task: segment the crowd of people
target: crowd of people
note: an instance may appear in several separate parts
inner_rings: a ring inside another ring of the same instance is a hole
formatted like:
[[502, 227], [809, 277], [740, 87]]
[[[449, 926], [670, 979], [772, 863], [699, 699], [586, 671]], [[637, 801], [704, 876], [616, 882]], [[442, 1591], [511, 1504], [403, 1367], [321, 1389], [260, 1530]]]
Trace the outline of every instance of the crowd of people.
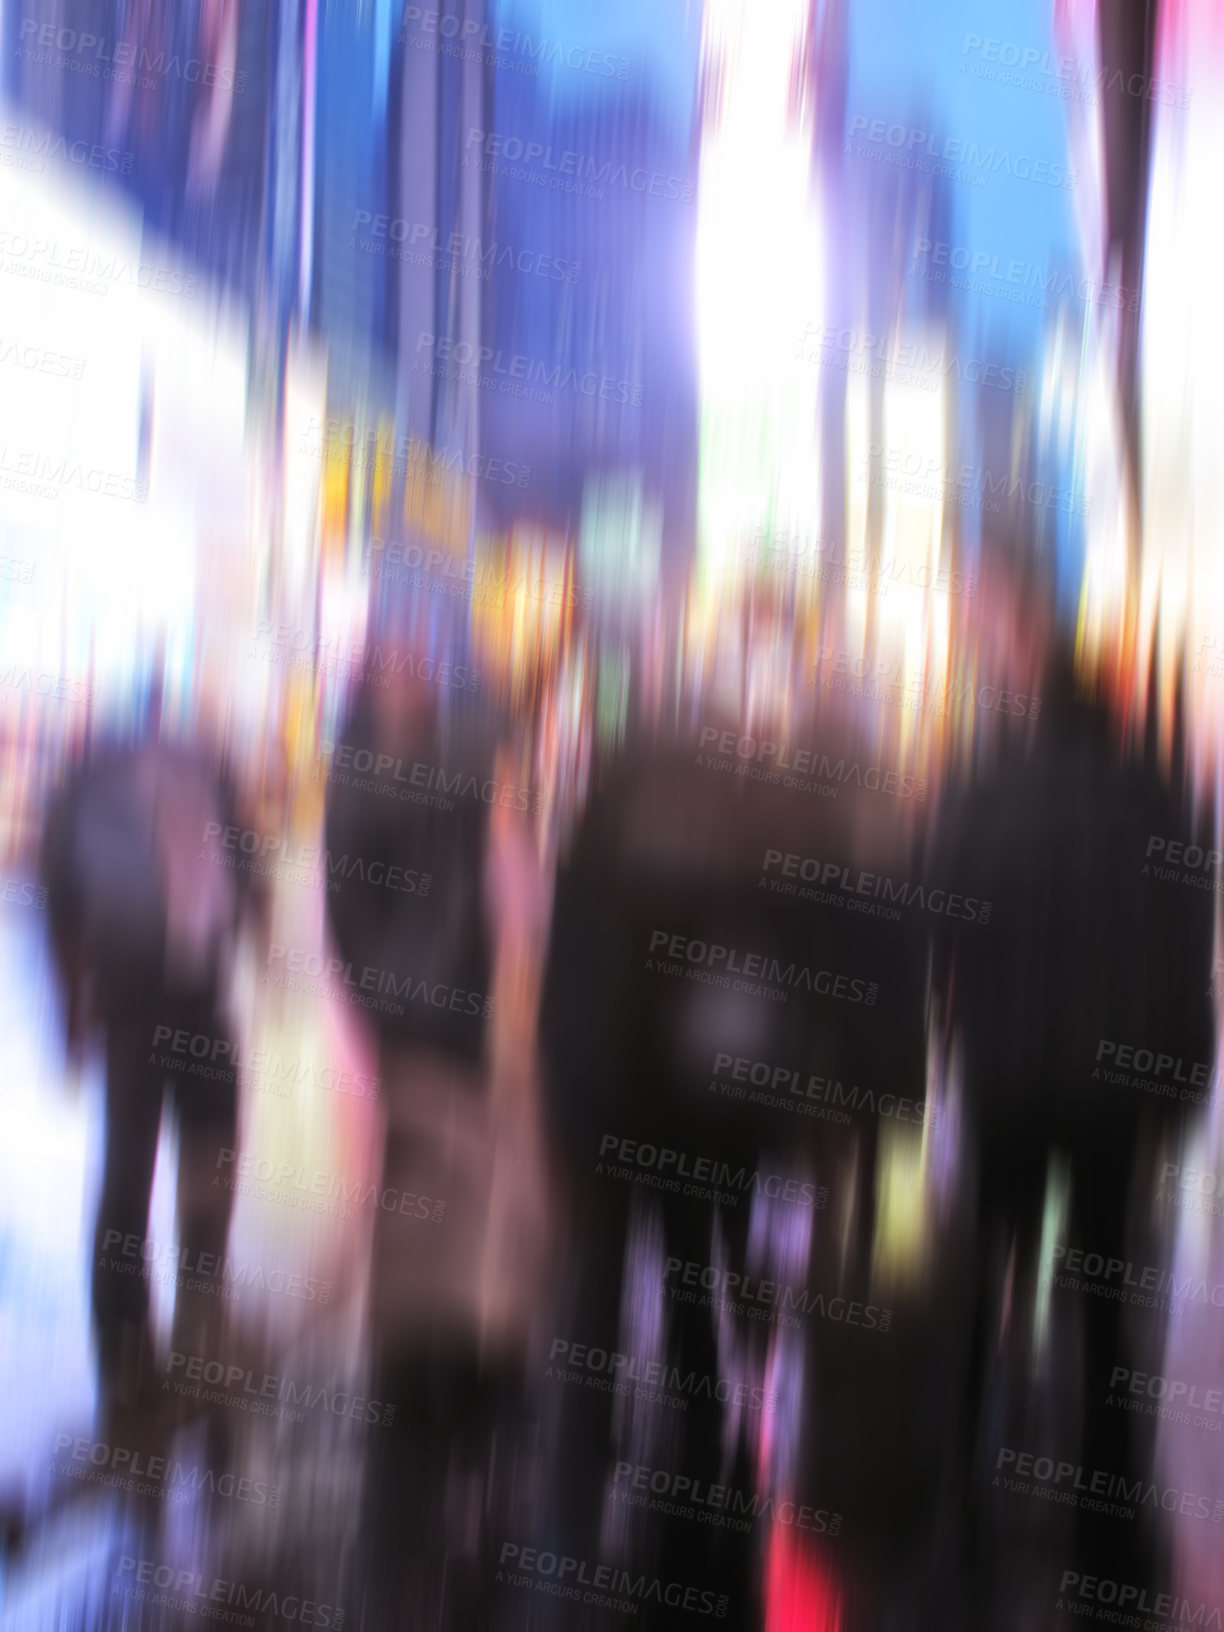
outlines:
[[[548, 844], [516, 724], [479, 697], [446, 698], [414, 675], [358, 687], [334, 762], [438, 769], [441, 789], [409, 801], [377, 778], [328, 777], [325, 854], [363, 859], [326, 889], [326, 938], [350, 982], [397, 998], [360, 1008], [382, 1085], [380, 1186], [435, 1208], [428, 1234], [406, 1234], [395, 1209], [376, 1208], [369, 1244], [365, 1392], [381, 1419], [365, 1440], [352, 1543], [311, 1565], [361, 1628], [677, 1625], [698, 1614], [746, 1627], [1019, 1627], [1056, 1625], [1083, 1581], [1121, 1581], [1152, 1598], [1178, 1591], [1176, 1517], [1141, 1496], [1156, 1480], [1158, 1418], [1123, 1401], [1118, 1378], [1155, 1373], [1188, 1294], [1170, 1292], [1172, 1234], [1156, 1220], [1159, 1170], [1179, 1164], [1208, 1115], [1214, 1056], [1212, 900], [1153, 871], [1150, 840], [1208, 842], [1172, 767], [1155, 765], [1086, 687], [1057, 632], [1021, 600], [1027, 671], [1008, 680], [1043, 703], [1038, 717], [1000, 723], [989, 747], [920, 806], [861, 783], [827, 799], [710, 768], [712, 706], [669, 732], [639, 707], [619, 746], [598, 755], [574, 830]], [[216, 836], [241, 821], [238, 785], [212, 742], [177, 740], [155, 727], [136, 745], [96, 744], [49, 804], [42, 863], [71, 1036], [104, 1038], [108, 1128], [92, 1270], [102, 1441], [164, 1449], [200, 1418], [216, 1470], [243, 1457], [231, 1410], [165, 1394], [145, 1281], [113, 1248], [146, 1233], [163, 1095], [178, 1113], [180, 1249], [200, 1272], [175, 1305], [173, 1351], [226, 1356], [230, 1317], [220, 1284], [234, 1192], [210, 1182], [221, 1152], [240, 1146], [242, 1076], [188, 1056], [177, 1074], [148, 1046], [157, 1026], [228, 1040], [227, 982], [241, 936], [266, 934], [268, 904], [249, 873], [217, 865]], [[1186, 1097], [1108, 1067], [1127, 1046], [1161, 1056], [1164, 1078], [1209, 1084]], [[370, 887], [374, 863], [415, 878], [413, 890]], [[277, 1567], [292, 1576], [293, 1536], [277, 1537]]]

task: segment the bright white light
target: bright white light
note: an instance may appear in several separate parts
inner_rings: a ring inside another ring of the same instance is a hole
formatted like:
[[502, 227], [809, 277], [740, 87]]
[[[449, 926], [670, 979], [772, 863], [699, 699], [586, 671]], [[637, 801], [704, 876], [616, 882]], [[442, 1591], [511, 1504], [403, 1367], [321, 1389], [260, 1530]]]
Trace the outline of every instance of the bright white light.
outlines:
[[816, 437], [818, 370], [805, 356], [804, 337], [820, 332], [822, 240], [811, 178], [812, 106], [803, 104], [801, 60], [810, 16], [805, 0], [784, 0], [763, 13], [743, 0], [709, 0], [703, 49], [707, 93], [698, 200], [696, 302], [702, 407], [702, 465], [700, 483], [700, 565], [705, 591], [713, 599], [733, 603], [745, 543], [764, 516], [772, 515], [818, 535], [820, 489]]
[[0, 257], [1, 341], [21, 354], [50, 353], [64, 360], [64, 372], [10, 366], [0, 387], [0, 550], [38, 561], [37, 616], [15, 598], [0, 608], [0, 658], [67, 679], [95, 682], [103, 699], [124, 697], [157, 631], [186, 663], [201, 623], [240, 587], [234, 564], [255, 561], [246, 525], [250, 510], [246, 451], [246, 328], [193, 271], [144, 231], [139, 212], [100, 176], [49, 162], [40, 173], [0, 166], [0, 215], [7, 231]]

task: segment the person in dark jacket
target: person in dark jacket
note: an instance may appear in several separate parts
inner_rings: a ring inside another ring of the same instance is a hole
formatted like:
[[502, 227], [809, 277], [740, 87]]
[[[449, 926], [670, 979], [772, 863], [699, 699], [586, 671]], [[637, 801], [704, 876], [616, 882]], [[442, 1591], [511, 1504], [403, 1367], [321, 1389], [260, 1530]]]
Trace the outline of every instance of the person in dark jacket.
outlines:
[[[370, 1395], [395, 1406], [395, 1420], [371, 1439], [367, 1469], [365, 1530], [371, 1562], [368, 1625], [433, 1625], [447, 1604], [460, 1624], [489, 1624], [486, 1599], [494, 1575], [487, 1558], [497, 1505], [491, 1482], [506, 1477], [505, 1436], [521, 1400], [517, 1360], [486, 1342], [480, 1288], [487, 1255], [490, 1201], [500, 1154], [492, 1109], [490, 1064], [497, 924], [488, 879], [492, 816], [505, 799], [527, 813], [532, 791], [509, 783], [498, 772], [499, 725], [481, 699], [448, 695], [415, 674], [416, 660], [363, 680], [329, 764], [325, 829], [330, 879], [327, 918], [338, 952], [356, 970], [376, 970], [387, 999], [360, 1011], [376, 1038], [385, 1122], [380, 1194], [421, 1198], [429, 1217], [379, 1208], [371, 1247]], [[455, 1522], [479, 1488], [478, 1523]]]
[[[1176, 787], [1140, 756], [1125, 750], [1107, 709], [1078, 683], [1071, 652], [1039, 598], [1008, 572], [1000, 589], [1024, 629], [1047, 631], [1040, 683], [1013, 687], [1041, 696], [1039, 718], [1014, 726], [998, 745], [990, 771], [947, 795], [931, 847], [931, 874], [962, 892], [994, 903], [988, 932], [943, 917], [933, 922], [933, 985], [941, 1026], [960, 1048], [969, 1141], [977, 1173], [979, 1266], [963, 1454], [993, 1468], [998, 1435], [985, 1421], [1009, 1256], [1013, 1307], [1041, 1298], [1037, 1261], [1050, 1176], [1060, 1162], [1069, 1184], [1069, 1218], [1053, 1250], [1075, 1248], [1125, 1261], [1132, 1216], [1128, 1204], [1138, 1159], [1187, 1114], [1183, 1104], [1108, 1078], [1100, 1063], [1114, 1045], [1126, 1042], [1187, 1061], [1211, 1061], [1214, 1023], [1206, 995], [1213, 934], [1209, 897], [1156, 879], [1146, 861], [1153, 836], [1188, 837], [1192, 816]], [[1127, 1363], [1123, 1303], [1092, 1288], [1053, 1293], [1055, 1320], [1082, 1322], [1081, 1443], [1053, 1445], [1061, 1459], [1132, 1478], [1148, 1471], [1149, 1439], [1138, 1421], [1105, 1405], [1112, 1368]], [[1143, 1528], [1081, 1509], [1076, 1513], [1076, 1568], [1123, 1569], [1127, 1582], [1140, 1580]], [[967, 1472], [970, 1512], [983, 1506]]]
[[836, 1435], [816, 1431], [812, 1412], [828, 1378], [854, 1369], [854, 1356], [830, 1353], [830, 1326], [811, 1316], [784, 1322], [732, 1289], [769, 1283], [792, 1298], [836, 1290], [866, 1303], [866, 1261], [836, 1244], [857, 1155], [872, 1168], [875, 1138], [867, 1117], [850, 1130], [810, 1114], [809, 1075], [898, 1091], [895, 1066], [915, 1041], [921, 1066], [921, 1010], [907, 997], [905, 938], [865, 930], [859, 917], [781, 892], [783, 856], [851, 859], [858, 826], [852, 801], [813, 800], [762, 777], [731, 776], [705, 763], [697, 742], [654, 743], [640, 730], [615, 763], [599, 769], [572, 848], [559, 867], [541, 1030], [553, 1135], [568, 1187], [566, 1338], [594, 1353], [631, 1355], [641, 1376], [720, 1379], [718, 1399], [692, 1398], [683, 1412], [653, 1398], [621, 1399], [594, 1388], [561, 1387], [560, 1494], [541, 1546], [638, 1570], [659, 1568], [727, 1594], [729, 1619], [747, 1626], [759, 1615], [764, 1521], [739, 1528], [697, 1524], [688, 1515], [628, 1507], [624, 1465], [666, 1468], [702, 1484], [736, 1489], [756, 1513], [811, 1501], [826, 1473], [807, 1453], [836, 1457]]
[[[243, 890], [216, 840], [236, 820], [234, 795], [227, 778], [200, 748], [151, 738], [134, 744], [104, 744], [73, 770], [48, 805], [41, 855], [55, 959], [65, 988], [70, 1045], [79, 1049], [93, 1023], [106, 1035], [106, 1127], [104, 1165], [94, 1244], [92, 1299], [104, 1409], [133, 1410], [150, 1378], [148, 1265], [176, 1273], [175, 1344], [196, 1353], [219, 1319], [231, 1193], [210, 1183], [219, 1147], [235, 1145], [237, 1102], [236, 1056], [225, 1010], [225, 982], [239, 924]], [[168, 1094], [178, 1118], [180, 1255], [172, 1265], [168, 1243], [148, 1243], [148, 1219], [163, 1101]], [[175, 1037], [196, 1045], [176, 1050]]]

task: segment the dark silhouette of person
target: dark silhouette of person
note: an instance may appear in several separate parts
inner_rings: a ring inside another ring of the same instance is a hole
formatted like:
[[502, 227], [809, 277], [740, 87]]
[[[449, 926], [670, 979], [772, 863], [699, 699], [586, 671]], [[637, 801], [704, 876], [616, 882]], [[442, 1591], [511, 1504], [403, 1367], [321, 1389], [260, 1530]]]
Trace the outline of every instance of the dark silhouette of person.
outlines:
[[[812, 1466], [790, 1452], [802, 1430], [811, 1365], [824, 1363], [824, 1336], [809, 1319], [801, 1342], [775, 1320], [753, 1320], [733, 1295], [672, 1296], [676, 1262], [786, 1283], [792, 1294], [829, 1287], [833, 1264], [828, 1210], [807, 1202], [845, 1178], [852, 1154], [840, 1128], [738, 1092], [727, 1060], [810, 1073], [891, 1069], [879, 970], [867, 966], [880, 941], [849, 916], [775, 894], [762, 872], [767, 850], [828, 858], [847, 850], [854, 821], [852, 811], [794, 794], [766, 779], [724, 776], [700, 762], [696, 743], [656, 743], [640, 729], [616, 762], [598, 770], [578, 834], [559, 869], [541, 1027], [550, 1094], [550, 1125], [569, 1194], [566, 1336], [594, 1351], [623, 1352], [691, 1375], [757, 1385], [768, 1373], [780, 1397], [767, 1408], [692, 1399], [686, 1411], [624, 1406], [595, 1390], [567, 1388], [557, 1499], [544, 1545], [589, 1558], [616, 1528], [607, 1492], [616, 1462], [649, 1463], [710, 1485], [729, 1485], [760, 1499], [810, 1501]], [[697, 1523], [688, 1515], [650, 1512], [620, 1533], [628, 1568], [657, 1565], [728, 1595], [730, 1619], [747, 1626], [759, 1612], [762, 1522], [743, 1531]], [[768, 1197], [737, 1189], [737, 1173], [813, 1186]], [[783, 1489], [761, 1470], [785, 1465], [791, 1485]], [[682, 1153], [659, 1167], [649, 1152]]]
[[[1125, 753], [1105, 706], [1080, 689], [1070, 647], [1055, 633], [1044, 651], [1040, 717], [1005, 734], [990, 770], [946, 797], [930, 847], [931, 878], [994, 904], [989, 929], [933, 919], [933, 985], [944, 1025], [959, 1038], [970, 1146], [977, 1168], [977, 1279], [963, 1455], [968, 1463], [985, 1422], [1004, 1259], [1014, 1249], [1016, 1299], [1033, 1298], [1048, 1166], [1055, 1154], [1065, 1163], [1070, 1183], [1070, 1218], [1062, 1245], [1126, 1260], [1128, 1197], [1140, 1153], [1188, 1113], [1182, 1103], [1107, 1080], [1099, 1066], [1101, 1043], [1129, 1043], [1190, 1062], [1212, 1059], [1213, 1023], [1207, 993], [1213, 929], [1209, 897], [1156, 879], [1145, 862], [1152, 837], [1189, 837], [1190, 812], [1178, 792], [1142, 754]], [[1130, 1477], [1146, 1471], [1151, 1449], [1140, 1422], [1104, 1405], [1111, 1368], [1125, 1362], [1125, 1305], [1115, 1296], [1054, 1293], [1075, 1299], [1084, 1334], [1080, 1403], [1084, 1417], [1081, 1444], [1055, 1447], [1064, 1459]], [[1132, 1583], [1154, 1565], [1142, 1527], [1078, 1508], [1075, 1519], [1077, 1569], [1118, 1569]], [[1048, 611], [1024, 585], [1004, 584], [1026, 626], [1051, 628]], [[982, 1492], [969, 1490], [969, 1512], [982, 1510]]]
[[[197, 1353], [220, 1322], [225, 1252], [232, 1197], [212, 1182], [219, 1147], [234, 1147], [237, 1121], [237, 1059], [224, 1006], [224, 984], [247, 891], [216, 841], [238, 818], [230, 780], [201, 747], [150, 737], [135, 743], [103, 742], [72, 770], [48, 805], [41, 852], [53, 951], [66, 995], [70, 1047], [79, 1049], [91, 1024], [105, 1032], [107, 1130], [92, 1270], [92, 1299], [103, 1410], [135, 1411], [151, 1379], [148, 1273], [177, 1282], [173, 1343]], [[148, 1219], [163, 1101], [168, 1096], [179, 1121], [179, 1254], [148, 1240]]]
[[[395, 1406], [394, 1423], [372, 1435], [368, 1449], [365, 1532], [372, 1565], [367, 1611], [378, 1626], [433, 1623], [445, 1604], [457, 1624], [489, 1624], [486, 1598], [494, 1570], [488, 1567], [493, 1453], [519, 1409], [517, 1360], [483, 1346], [477, 1289], [495, 1152], [490, 1113], [489, 1057], [495, 932], [486, 883], [491, 813], [503, 791], [495, 774], [498, 725], [480, 699], [449, 697], [404, 668], [364, 679], [329, 767], [325, 831], [331, 880], [327, 915], [340, 954], [355, 968], [392, 976], [398, 999], [362, 1011], [377, 1039], [385, 1127], [380, 1192], [424, 1196], [433, 1212], [425, 1221], [379, 1210], [372, 1240], [370, 1395]], [[456, 1490], [482, 1488], [489, 1505], [475, 1535], [455, 1522]]]

